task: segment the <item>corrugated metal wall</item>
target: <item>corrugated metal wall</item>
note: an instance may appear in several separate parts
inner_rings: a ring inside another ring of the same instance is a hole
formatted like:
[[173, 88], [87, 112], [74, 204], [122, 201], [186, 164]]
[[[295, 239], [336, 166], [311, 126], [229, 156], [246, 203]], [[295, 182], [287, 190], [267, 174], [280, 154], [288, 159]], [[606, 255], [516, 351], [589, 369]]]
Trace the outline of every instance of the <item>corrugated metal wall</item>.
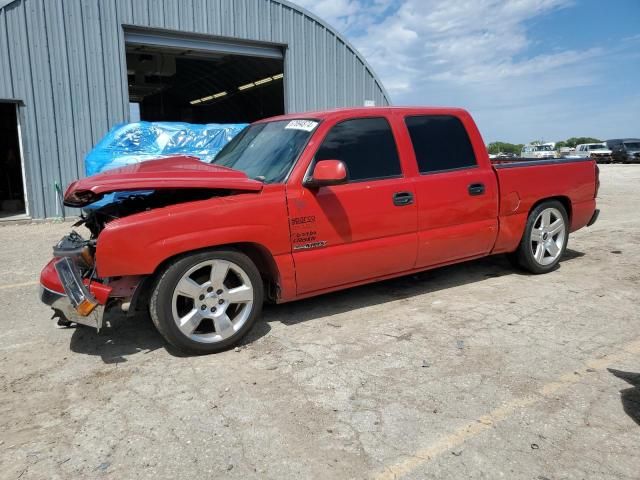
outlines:
[[0, 99], [15, 99], [23, 102], [20, 111], [30, 214], [33, 218], [51, 217], [56, 214], [55, 181], [65, 186], [84, 172], [83, 157], [113, 124], [128, 120], [128, 100], [123, 25], [175, 30], [287, 45], [285, 69], [287, 111], [301, 111], [342, 106], [362, 105], [365, 99], [375, 100], [377, 105], [389, 104], [383, 87], [357, 52], [329, 27], [310, 14], [283, 0], [17, 0], [0, 9]]

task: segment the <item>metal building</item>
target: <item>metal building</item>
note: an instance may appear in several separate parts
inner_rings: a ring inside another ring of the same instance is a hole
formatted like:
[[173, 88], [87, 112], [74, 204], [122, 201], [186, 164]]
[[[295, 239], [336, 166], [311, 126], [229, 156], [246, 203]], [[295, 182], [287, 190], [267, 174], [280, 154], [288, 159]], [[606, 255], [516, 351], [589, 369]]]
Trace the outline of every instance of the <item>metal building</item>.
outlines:
[[0, 217], [18, 214], [34, 218], [62, 216], [58, 192], [84, 172], [83, 156], [117, 123], [138, 120], [182, 120], [196, 123], [249, 121], [280, 113], [369, 104], [386, 105], [390, 102], [382, 84], [361, 55], [339, 34], [316, 16], [285, 0], [0, 0], [0, 176]]

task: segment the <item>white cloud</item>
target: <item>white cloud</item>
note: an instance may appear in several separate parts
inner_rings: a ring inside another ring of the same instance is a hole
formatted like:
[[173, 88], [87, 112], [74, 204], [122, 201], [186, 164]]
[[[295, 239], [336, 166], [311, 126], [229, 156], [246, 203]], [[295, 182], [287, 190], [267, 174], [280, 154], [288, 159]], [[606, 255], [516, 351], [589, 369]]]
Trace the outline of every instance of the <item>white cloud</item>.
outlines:
[[[541, 50], [536, 42], [535, 20], [539, 23], [548, 15], [573, 5], [572, 0], [297, 0], [301, 4], [332, 24], [352, 41], [380, 76], [395, 104], [455, 105], [467, 108], [484, 122], [490, 140], [501, 139], [523, 141], [545, 135], [552, 137], [566, 126], [552, 120], [551, 115], [560, 114], [564, 119], [575, 106], [571, 98], [565, 99], [563, 95], [606, 81], [601, 59], [610, 53], [601, 48]], [[512, 119], [506, 124], [498, 124], [497, 120]]]
[[330, 23], [334, 25], [340, 24], [343, 20], [347, 19], [360, 11], [362, 7], [358, 0], [299, 0], [294, 2], [312, 11]]
[[[472, 0], [460, 1], [438, 0], [405, 0], [395, 13], [368, 28], [365, 34], [354, 39], [355, 43], [386, 81], [411, 88], [427, 78], [436, 81], [454, 81], [461, 84], [485, 81], [488, 77], [495, 83], [495, 76], [505, 77], [517, 69], [521, 71], [533, 70], [544, 61], [560, 68], [559, 62], [564, 59], [569, 63], [573, 61], [572, 56], [559, 54], [552, 57], [515, 60], [517, 56], [531, 45], [523, 23], [532, 18], [570, 4], [569, 0], [520, 0], [507, 2], [494, 0]], [[406, 68], [396, 70], [394, 66], [399, 63]]]
[[362, 35], [373, 24], [382, 18], [390, 9], [399, 4], [403, 0], [294, 0], [295, 3], [312, 12], [327, 22], [342, 33], [347, 33], [350, 38]]

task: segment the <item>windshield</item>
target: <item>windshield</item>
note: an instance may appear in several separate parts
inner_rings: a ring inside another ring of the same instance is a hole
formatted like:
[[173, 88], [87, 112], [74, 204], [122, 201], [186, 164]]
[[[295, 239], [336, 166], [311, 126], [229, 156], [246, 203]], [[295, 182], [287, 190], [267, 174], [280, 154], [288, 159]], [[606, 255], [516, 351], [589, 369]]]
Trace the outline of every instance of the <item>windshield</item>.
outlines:
[[602, 144], [592, 144], [588, 145], [588, 150], [595, 150], [602, 149], [606, 149], [606, 145]]
[[640, 142], [624, 142], [624, 145], [626, 149], [635, 150], [640, 150]]
[[539, 145], [535, 146], [535, 151], [551, 151], [552, 149], [550, 145]]
[[250, 178], [262, 181], [266, 183], [276, 183], [284, 181], [319, 122], [315, 120], [299, 119], [268, 122], [251, 125], [239, 134], [221, 150], [212, 163], [242, 171]]

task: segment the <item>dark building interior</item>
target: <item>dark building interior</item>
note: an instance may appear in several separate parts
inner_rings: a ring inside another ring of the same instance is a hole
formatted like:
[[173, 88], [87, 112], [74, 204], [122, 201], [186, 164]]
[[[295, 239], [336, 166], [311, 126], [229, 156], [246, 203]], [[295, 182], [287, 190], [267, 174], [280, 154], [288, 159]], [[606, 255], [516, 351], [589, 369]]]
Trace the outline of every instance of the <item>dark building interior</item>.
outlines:
[[20, 148], [16, 107], [15, 103], [0, 103], [0, 217], [8, 217], [25, 213], [25, 207]]
[[127, 64], [130, 102], [139, 105], [140, 119], [150, 121], [183, 121], [193, 123], [244, 123], [284, 113], [283, 60], [248, 56], [184, 51], [139, 45], [127, 45]]

